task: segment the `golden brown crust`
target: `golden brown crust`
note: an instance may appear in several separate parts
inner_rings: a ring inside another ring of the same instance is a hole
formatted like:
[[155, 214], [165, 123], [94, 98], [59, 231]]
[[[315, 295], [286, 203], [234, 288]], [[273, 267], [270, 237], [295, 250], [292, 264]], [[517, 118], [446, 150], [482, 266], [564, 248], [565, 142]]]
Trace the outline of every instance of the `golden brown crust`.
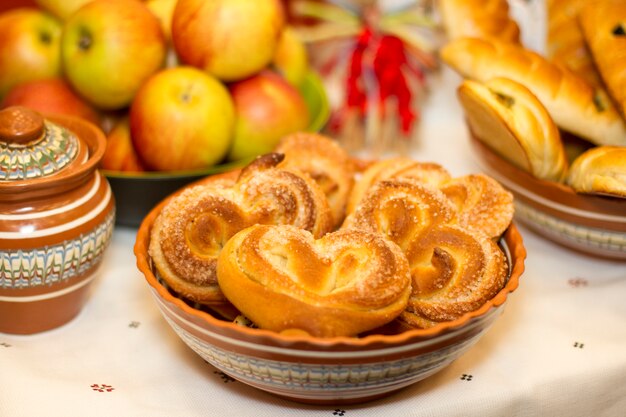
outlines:
[[606, 0], [599, 2], [587, 2], [579, 16], [580, 25], [593, 59], [609, 92], [622, 116], [626, 117], [626, 3], [622, 0]]
[[510, 16], [508, 2], [504, 0], [439, 0], [439, 8], [442, 18], [442, 22], [447, 35], [450, 40], [465, 37], [489, 38], [493, 37], [509, 42], [520, 43], [520, 30], [518, 25]]
[[355, 184], [349, 197], [348, 203], [347, 214], [352, 213], [368, 191], [377, 183], [384, 180], [393, 179], [411, 179], [422, 183], [436, 186], [452, 177], [449, 172], [439, 164], [427, 162], [419, 162], [407, 157], [395, 157], [377, 161], [368, 166]]
[[547, 31], [546, 38], [547, 58], [566, 67], [583, 78], [595, 88], [602, 87], [602, 82], [593, 62], [578, 21], [578, 16], [582, 8], [590, 0], [547, 0]]
[[566, 154], [558, 129], [542, 104], [526, 87], [514, 81], [502, 78], [488, 80], [485, 84], [465, 79], [457, 90], [469, 127], [474, 136], [512, 164], [538, 178], [560, 182], [564, 179], [568, 166]]
[[576, 191], [582, 193], [597, 194], [617, 197], [626, 198], [626, 147], [621, 147], [600, 146], [591, 149], [582, 154], [573, 161], [567, 180], [567, 183]]
[[330, 233], [317, 240], [308, 232], [292, 226], [271, 226], [255, 225], [238, 233], [227, 242], [218, 259], [218, 280], [224, 294], [241, 312], [260, 328], [281, 332], [304, 332], [318, 337], [353, 336], [391, 321], [404, 310], [411, 290], [408, 263], [400, 248], [378, 235], [356, 230], [345, 229]]
[[508, 272], [505, 256], [496, 244], [488, 237], [457, 226], [447, 225], [438, 225], [421, 238], [415, 240], [406, 252], [411, 270], [412, 282], [412, 291], [407, 308], [397, 320], [406, 327], [419, 328], [431, 327], [439, 322], [453, 320], [468, 312], [474, 311], [498, 293], [505, 284]]
[[348, 196], [353, 186], [356, 168], [352, 159], [346, 151], [339, 146], [337, 142], [325, 136], [318, 134], [301, 132], [287, 136], [280, 141], [274, 152], [284, 153], [285, 158], [281, 166], [294, 168], [307, 173], [317, 182], [325, 193], [332, 211], [335, 226], [339, 226], [344, 219]]
[[493, 40], [470, 38], [462, 38], [446, 44], [440, 52], [441, 58], [463, 77], [482, 82], [499, 77], [513, 80], [528, 88], [546, 108], [557, 126], [595, 144], [626, 145], [626, 124], [607, 97], [596, 91], [583, 79], [566, 68], [551, 62], [540, 55], [519, 45]]
[[175, 291], [185, 298], [201, 303], [220, 303], [224, 300], [217, 284], [216, 269], [217, 256], [230, 237], [244, 228], [257, 223], [272, 224], [291, 224], [310, 231], [317, 237], [329, 231], [333, 225], [330, 209], [322, 191], [309, 176], [298, 171], [276, 167], [282, 158], [273, 153], [259, 158], [242, 170], [236, 182], [207, 183], [189, 188], [171, 199], [156, 220], [151, 235], [150, 253], [159, 276]]

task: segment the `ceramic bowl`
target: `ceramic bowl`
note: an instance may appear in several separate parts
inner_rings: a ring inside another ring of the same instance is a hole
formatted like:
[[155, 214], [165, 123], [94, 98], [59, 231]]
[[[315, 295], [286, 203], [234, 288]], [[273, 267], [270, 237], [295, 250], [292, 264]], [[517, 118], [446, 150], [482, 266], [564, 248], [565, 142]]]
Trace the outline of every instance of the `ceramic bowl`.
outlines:
[[[113, 231], [115, 212], [113, 195], [105, 177], [96, 169], [106, 146], [104, 134], [94, 125], [74, 117], [46, 115], [44, 133], [18, 138], [4, 132], [6, 126], [25, 126], [36, 120], [43, 120], [39, 114], [27, 109], [9, 108], [0, 112], [0, 153], [6, 157], [0, 159], [0, 333], [31, 334], [59, 327], [72, 319], [80, 312], [88, 297], [88, 289], [96, 276]], [[13, 113], [9, 121], [4, 117]]]
[[510, 275], [506, 285], [495, 297], [480, 308], [453, 321], [439, 324], [429, 329], [407, 331], [396, 335], [371, 335], [361, 338], [319, 338], [307, 336], [288, 336], [269, 331], [245, 327], [218, 319], [208, 312], [197, 309], [171, 293], [156, 279], [148, 252], [151, 228], [164, 203], [151, 210], [140, 226], [134, 250], [138, 265], [164, 318], [184, 343], [208, 362], [231, 377], [264, 391], [299, 402], [318, 404], [342, 404], [362, 402], [382, 397], [425, 378], [444, 368], [475, 344], [501, 313], [508, 295], [516, 289], [523, 271], [526, 254], [522, 239], [515, 225], [511, 225], [502, 238], [502, 245], [509, 260]]
[[569, 248], [594, 256], [620, 260], [626, 260], [626, 199], [581, 194], [574, 192], [572, 188], [563, 184], [538, 179], [507, 162], [476, 138], [470, 135], [471, 145], [482, 169], [510, 190], [515, 196], [515, 218], [540, 235]]
[[[106, 170], [101, 170], [107, 178], [112, 188], [117, 201], [117, 207], [116, 224], [126, 226], [137, 227], [148, 212], [159, 202], [164, 198], [185, 185], [210, 175], [227, 171], [233, 168], [243, 166], [251, 160], [247, 159], [243, 161], [237, 161], [216, 165], [206, 169], [175, 172], [151, 172], [135, 173], [117, 172]], [[320, 78], [316, 73], [310, 71], [305, 78], [300, 88], [312, 118], [307, 130], [313, 132], [321, 130], [328, 120], [330, 112], [326, 94]]]

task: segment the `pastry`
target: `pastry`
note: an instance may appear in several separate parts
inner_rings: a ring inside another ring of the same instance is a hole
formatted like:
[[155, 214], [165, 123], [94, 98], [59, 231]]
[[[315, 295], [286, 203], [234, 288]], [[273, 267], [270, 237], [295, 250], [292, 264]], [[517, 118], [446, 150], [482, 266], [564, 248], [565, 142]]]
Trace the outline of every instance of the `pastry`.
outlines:
[[204, 304], [223, 303], [224, 298], [218, 286], [216, 274], [217, 256], [230, 237], [239, 231], [255, 223], [274, 224], [291, 224], [310, 231], [318, 238], [332, 228], [332, 216], [325, 197], [318, 185], [307, 175], [295, 170], [277, 168], [276, 165], [283, 159], [281, 154], [269, 154], [258, 158], [242, 170], [235, 182], [207, 182], [188, 188], [176, 195], [167, 203], [154, 223], [149, 251], [158, 275], [169, 287], [186, 299]]
[[349, 197], [347, 212], [352, 213], [358, 204], [371, 187], [376, 183], [388, 179], [413, 179], [419, 182], [436, 186], [442, 182], [451, 178], [449, 172], [439, 164], [426, 162], [418, 162], [407, 157], [394, 157], [374, 162], [366, 168], [354, 186]]
[[455, 223], [467, 229], [479, 231], [491, 238], [495, 239], [501, 236], [512, 221], [514, 212], [513, 195], [502, 187], [496, 180], [484, 174], [471, 174], [454, 178], [440, 185], [439, 189], [446, 195], [456, 208]]
[[622, 116], [626, 117], [626, 3], [622, 0], [605, 0], [603, 1], [591, 1], [586, 3], [579, 16], [580, 26], [597, 68], [609, 92]]
[[568, 162], [563, 144], [557, 127], [543, 105], [526, 87], [512, 80], [501, 78], [496, 78], [483, 83], [470, 80], [463, 81], [457, 91], [467, 122], [474, 137], [484, 143], [507, 161], [537, 178], [560, 182], [564, 179], [568, 166]]
[[626, 198], [626, 147], [599, 146], [591, 149], [585, 152], [575, 159], [572, 164], [567, 178], [567, 182], [576, 192]]
[[339, 226], [344, 219], [348, 196], [353, 186], [356, 167], [354, 162], [346, 151], [339, 146], [337, 142], [323, 135], [303, 132], [289, 135], [282, 139], [274, 151], [285, 154], [285, 158], [281, 165], [283, 167], [289, 167], [306, 172], [317, 182], [325, 193], [332, 211], [335, 226]]
[[590, 0], [547, 0], [546, 8], [547, 16], [546, 55], [550, 60], [566, 67], [583, 78], [595, 88], [602, 88], [600, 77], [595, 67], [578, 21], [578, 16], [582, 8]]
[[492, 298], [504, 287], [508, 274], [508, 268], [504, 254], [494, 242], [488, 237], [458, 226], [444, 224], [436, 226], [427, 234], [416, 240], [406, 252], [411, 271], [412, 281], [412, 290], [406, 310], [397, 318], [401, 328], [429, 328], [440, 322], [453, 320], [467, 313], [475, 310]]
[[440, 51], [441, 58], [463, 77], [482, 82], [498, 77], [510, 79], [527, 87], [545, 107], [553, 120], [560, 128], [598, 145], [626, 145], [626, 125], [606, 94], [596, 91], [583, 79], [564, 67], [553, 63], [540, 55], [521, 46], [489, 39], [462, 38], [446, 44]]
[[354, 229], [343, 229], [329, 233], [316, 240], [311, 233], [293, 226], [278, 226], [256, 225], [245, 229], [231, 238], [220, 253], [217, 265], [218, 282], [225, 296], [248, 318], [260, 328], [288, 334], [308, 334], [318, 337], [353, 336], [392, 321], [405, 309], [411, 288], [407, 260], [398, 246], [378, 235]]
[[520, 41], [520, 30], [518, 25], [510, 16], [507, 0], [439, 0], [438, 4], [445, 32], [450, 40], [465, 37], [494, 37], [505, 41], [517, 43]]

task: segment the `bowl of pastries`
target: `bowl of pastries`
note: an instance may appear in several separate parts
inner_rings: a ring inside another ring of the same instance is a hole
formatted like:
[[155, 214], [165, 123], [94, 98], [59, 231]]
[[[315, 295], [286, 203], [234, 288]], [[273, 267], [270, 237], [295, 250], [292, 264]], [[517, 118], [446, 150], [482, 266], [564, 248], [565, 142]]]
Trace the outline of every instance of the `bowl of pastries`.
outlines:
[[438, 372], [474, 345], [501, 313], [510, 293], [518, 287], [526, 255], [523, 240], [513, 222], [513, 195], [484, 173], [453, 177], [443, 166], [402, 157], [368, 162], [353, 159], [333, 140], [320, 134], [297, 133], [284, 138], [273, 153], [260, 156], [245, 167], [200, 180], [177, 191], [154, 208], [140, 225], [134, 249], [137, 263], [162, 314], [182, 341], [209, 363], [233, 378], [269, 393], [300, 402], [319, 404], [355, 403], [382, 397]]
[[440, 51], [441, 59], [462, 77], [457, 93], [469, 128], [472, 146], [484, 172], [496, 179], [514, 194], [516, 218], [544, 237], [586, 254], [614, 259], [626, 259], [626, 76], [623, 70], [626, 59], [626, 3], [612, 0], [593, 2], [548, 0], [547, 52], [541, 53], [527, 48], [518, 41], [504, 41], [488, 37], [460, 36], [449, 41]]

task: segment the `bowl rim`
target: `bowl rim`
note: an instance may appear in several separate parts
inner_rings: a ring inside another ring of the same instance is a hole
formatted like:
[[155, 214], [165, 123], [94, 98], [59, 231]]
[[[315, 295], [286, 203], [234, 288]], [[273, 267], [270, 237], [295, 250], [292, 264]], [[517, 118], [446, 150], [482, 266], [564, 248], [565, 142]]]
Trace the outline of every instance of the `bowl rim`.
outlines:
[[361, 338], [344, 336], [324, 338], [307, 335], [284, 335], [268, 330], [244, 327], [231, 322], [218, 319], [206, 312], [194, 308], [172, 294], [158, 280], [152, 269], [148, 251], [152, 226], [156, 218], [167, 202], [183, 189], [181, 189], [163, 200], [151, 210], [141, 223], [137, 233], [133, 250], [136, 258], [136, 265], [153, 292], [163, 301], [174, 305], [189, 316], [193, 317], [210, 326], [239, 336], [244, 339], [265, 340], [276, 346], [294, 346], [303, 344], [323, 349], [339, 345], [360, 348], [370, 345], [394, 346], [431, 339], [454, 331], [485, 315], [492, 310], [503, 305], [510, 294], [518, 288], [521, 275], [524, 271], [527, 253], [521, 234], [513, 221], [503, 235], [502, 240], [506, 243], [505, 253], [509, 262], [510, 274], [506, 284], [496, 295], [476, 310], [469, 312], [454, 320], [440, 323], [428, 329], [412, 329], [396, 334], [370, 334]]

